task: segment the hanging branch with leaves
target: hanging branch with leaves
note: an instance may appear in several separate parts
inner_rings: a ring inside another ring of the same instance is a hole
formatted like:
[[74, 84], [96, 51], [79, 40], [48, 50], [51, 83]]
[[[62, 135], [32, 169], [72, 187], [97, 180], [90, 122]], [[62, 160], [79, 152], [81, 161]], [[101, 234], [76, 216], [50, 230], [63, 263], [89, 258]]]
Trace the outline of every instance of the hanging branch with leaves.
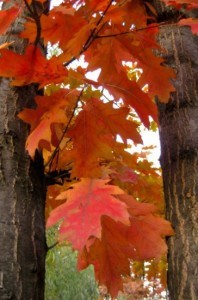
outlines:
[[[163, 51], [156, 40], [159, 28], [168, 24], [155, 21], [155, 10], [147, 3], [141, 0], [136, 1], [78, 0], [66, 1], [46, 12], [44, 0], [20, 0], [6, 10], [0, 11], [0, 35], [6, 33], [19, 14], [23, 14], [24, 10], [28, 10], [29, 16], [24, 22], [24, 27], [18, 36], [28, 42], [24, 54], [18, 54], [8, 48], [12, 40], [0, 46], [0, 76], [11, 78], [12, 86], [23, 86], [36, 83], [44, 92], [43, 96], [37, 95], [35, 99], [36, 109], [25, 108], [17, 116], [30, 125], [30, 132], [25, 147], [33, 160], [36, 150], [42, 153], [45, 163], [46, 177], [49, 183], [46, 211], [48, 227], [61, 220], [59, 235], [59, 241], [69, 241], [74, 249], [78, 250], [78, 267], [80, 271], [90, 264], [94, 265], [95, 275], [100, 285], [105, 285], [112, 297], [116, 297], [118, 291], [123, 289], [123, 276], [130, 276], [130, 262], [158, 259], [166, 253], [165, 236], [173, 234], [171, 226], [163, 217], [163, 203], [160, 176], [148, 161], [144, 153], [128, 152], [129, 144], [132, 148], [137, 144], [142, 143], [139, 127], [140, 123], [149, 128], [153, 121], [157, 122], [157, 112], [153, 97], [158, 95], [160, 101], [167, 102], [170, 94], [174, 89], [171, 81], [175, 76], [174, 71], [164, 65], [163, 59], [153, 53]], [[40, 44], [60, 49], [56, 54], [48, 58], [43, 54]], [[197, 23], [192, 19], [180, 20], [175, 26], [189, 25], [197, 34]], [[184, 4], [197, 9], [197, 2], [178, 0], [170, 2], [176, 6]], [[98, 79], [90, 78], [90, 72], [99, 72]], [[148, 4], [153, 13], [152, 20], [147, 11]], [[133, 73], [126, 63], [132, 63]], [[139, 76], [134, 76], [136, 69], [140, 70]]]

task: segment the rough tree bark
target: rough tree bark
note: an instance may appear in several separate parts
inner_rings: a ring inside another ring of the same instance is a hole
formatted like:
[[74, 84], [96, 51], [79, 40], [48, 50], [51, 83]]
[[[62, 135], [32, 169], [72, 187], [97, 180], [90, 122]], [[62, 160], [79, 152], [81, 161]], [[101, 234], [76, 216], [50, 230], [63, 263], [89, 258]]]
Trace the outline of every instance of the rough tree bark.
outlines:
[[[32, 85], [20, 88], [10, 87], [9, 79], [0, 78], [0, 299], [40, 300], [44, 299], [45, 256], [46, 249], [45, 236], [44, 212], [45, 208], [45, 190], [43, 176], [43, 165], [42, 160], [38, 154], [35, 162], [32, 162], [25, 150], [25, 142], [28, 132], [28, 127], [17, 118], [17, 113], [24, 107], [32, 107], [34, 104], [34, 98], [37, 91], [37, 87]], [[15, 39], [11, 33], [20, 31], [22, 19], [18, 19], [12, 27], [8, 35], [0, 38], [0, 42], [15, 40], [13, 46], [15, 51], [19, 53], [23, 52], [25, 45], [23, 41]]]
[[177, 20], [177, 12], [167, 9], [165, 10], [156, 0], [155, 5], [159, 14], [160, 21], [169, 21], [171, 26], [164, 26], [160, 31], [159, 39], [160, 43], [167, 51], [164, 55], [167, 65], [175, 69], [176, 73], [176, 78], [174, 84], [176, 91], [171, 96], [168, 104], [158, 104], [159, 112], [161, 151], [161, 159], [166, 207], [166, 216], [171, 222], [176, 234], [168, 239], [168, 284], [169, 296], [171, 300], [195, 300], [198, 296], [198, 188], [198, 37], [192, 34], [190, 28], [186, 27], [178, 27], [172, 24]]

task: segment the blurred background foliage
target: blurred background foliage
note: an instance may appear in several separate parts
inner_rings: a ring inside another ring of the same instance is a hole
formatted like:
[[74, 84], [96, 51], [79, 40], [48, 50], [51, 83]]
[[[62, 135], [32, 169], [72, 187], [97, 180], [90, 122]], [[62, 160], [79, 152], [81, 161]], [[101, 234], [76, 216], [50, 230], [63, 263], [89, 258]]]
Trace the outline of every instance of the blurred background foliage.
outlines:
[[[49, 248], [46, 260], [46, 275], [45, 300], [110, 300], [111, 298], [108, 294], [105, 286], [98, 287], [94, 277], [93, 265], [79, 273], [76, 267], [77, 261], [77, 253], [73, 250], [69, 244], [57, 244], [57, 233], [58, 225], [47, 230], [46, 233], [47, 243]], [[131, 276], [123, 278], [124, 285], [124, 289], [123, 293], [120, 292], [116, 300], [159, 300], [168, 299], [167, 291], [161, 283], [162, 281], [166, 282], [166, 258], [157, 261], [153, 260], [148, 263], [142, 262], [134, 262], [131, 265]]]
[[[47, 254], [46, 263], [46, 279], [45, 296], [45, 300], [99, 300], [99, 292], [97, 284], [95, 281], [93, 267], [90, 267], [85, 270], [79, 273], [76, 268], [76, 262], [77, 254], [73, 251], [69, 245], [65, 244], [63, 245], [57, 245], [49, 250]], [[57, 229], [53, 228], [47, 231], [47, 238], [48, 248], [56, 242], [56, 230]]]

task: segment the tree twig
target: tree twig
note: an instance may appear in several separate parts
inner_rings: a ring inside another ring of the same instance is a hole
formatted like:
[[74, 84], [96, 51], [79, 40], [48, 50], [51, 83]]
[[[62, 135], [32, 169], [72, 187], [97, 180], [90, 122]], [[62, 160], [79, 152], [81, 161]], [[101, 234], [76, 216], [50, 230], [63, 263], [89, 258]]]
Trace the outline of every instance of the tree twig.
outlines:
[[32, 1], [33, 13], [33, 17], [35, 21], [37, 29], [37, 32], [36, 37], [34, 43], [35, 47], [38, 43], [39, 44], [41, 37], [41, 26], [40, 17], [38, 13], [37, 8], [35, 1], [35, 0]]
[[94, 38], [96, 39], [103, 38], [118, 37], [117, 36], [125, 35], [141, 31], [146, 30], [148, 30], [154, 28], [158, 28], [162, 26], [168, 25], [167, 23], [163, 22], [155, 25], [144, 27], [137, 29], [133, 29], [129, 31], [126, 31], [118, 33], [106, 35], [98, 35]]
[[[107, 6], [102, 14], [100, 18], [96, 24], [96, 26], [91, 32], [91, 33], [87, 39], [82, 49], [79, 54], [79, 56], [81, 55], [88, 49], [95, 39], [97, 35], [97, 29], [98, 27], [101, 23], [104, 17], [108, 11], [110, 7], [115, 0], [110, 0]], [[65, 63], [64, 62], [64, 66], [68, 66], [69, 65], [78, 58], [76, 57], [72, 57], [70, 60]]]
[[58, 241], [56, 242], [50, 246], [47, 246], [47, 251], [51, 250], [52, 249], [58, 245], [60, 243]]
[[58, 144], [52, 154], [48, 161], [45, 165], [45, 167], [49, 165], [50, 163], [50, 169], [52, 164], [52, 163], [56, 155], [59, 151], [59, 147], [68, 129], [75, 114], [76, 108], [77, 110], [78, 103], [83, 93], [85, 86], [84, 86], [80, 92], [79, 96], [78, 97], [72, 112], [72, 115], [71, 115], [69, 120], [66, 126], [58, 143]]

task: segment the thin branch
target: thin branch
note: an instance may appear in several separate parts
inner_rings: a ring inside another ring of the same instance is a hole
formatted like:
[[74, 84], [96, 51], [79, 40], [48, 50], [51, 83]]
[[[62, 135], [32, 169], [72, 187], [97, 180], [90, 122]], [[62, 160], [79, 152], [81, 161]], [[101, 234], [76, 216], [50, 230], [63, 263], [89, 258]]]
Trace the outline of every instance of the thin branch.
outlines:
[[25, 4], [33, 19], [35, 20], [37, 31], [36, 37], [34, 43], [35, 46], [39, 44], [40, 43], [41, 35], [42, 28], [41, 27], [40, 17], [37, 10], [37, 5], [35, 1], [35, 0], [32, 1], [32, 8], [27, 1], [28, 0], [24, 0]]
[[101, 23], [104, 17], [112, 4], [115, 0], [110, 0], [110, 1], [107, 6], [103, 13], [102, 14], [102, 15], [98, 22], [97, 21], [97, 26]]
[[37, 32], [36, 37], [34, 43], [35, 47], [38, 43], [39, 44], [41, 37], [41, 29], [42, 31], [41, 26], [40, 17], [38, 13], [37, 8], [35, 1], [35, 0], [32, 1], [33, 11], [33, 17], [35, 21], [37, 29]]
[[67, 182], [71, 182], [70, 173], [71, 168], [70, 168], [68, 169], [57, 171], [48, 172], [45, 176], [46, 186], [47, 184], [47, 186], [56, 184], [61, 185], [63, 185], [65, 178]]
[[[90, 46], [96, 38], [98, 31], [97, 29], [99, 25], [100, 25], [102, 21], [109, 9], [112, 4], [115, 0], [110, 0], [107, 6], [102, 14], [100, 18], [96, 24], [96, 27], [94, 28], [89, 36], [86, 41], [82, 49], [79, 54], [79, 56], [83, 54]], [[66, 67], [71, 64], [71, 63], [77, 59], [77, 57], [72, 57], [70, 60], [65, 63], [64, 62], [64, 66], [66, 66]]]
[[52, 249], [60, 243], [58, 242], [56, 242], [50, 246], [47, 247], [47, 251], [51, 250]]
[[110, 1], [104, 11], [96, 24], [96, 26], [91, 33], [91, 35], [90, 35], [85, 43], [85, 46], [84, 44], [83, 49], [84, 51], [88, 49], [88, 48], [91, 44], [95, 38], [96, 36], [97, 28], [101, 23], [103, 19], [108, 11], [110, 7], [114, 1], [115, 0], [110, 0]]
[[[77, 59], [77, 57], [72, 57], [70, 60], [63, 64], [66, 68], [68, 66]], [[82, 54], [80, 51], [80, 56]]]
[[33, 17], [34, 13], [31, 7], [27, 1], [28, 0], [24, 0], [24, 2], [28, 10], [31, 14]]
[[133, 30], [118, 33], [106, 35], [98, 35], [94, 38], [96, 39], [103, 38], [118, 37], [117, 36], [125, 35], [133, 33], [140, 31], [147, 30], [154, 28], [158, 28], [162, 26], [168, 25], [167, 23], [163, 22], [161, 23], [160, 23], [156, 25], [144, 27], [137, 29], [131, 29]]
[[49, 163], [51, 168], [51, 166], [53, 161], [56, 155], [59, 151], [59, 147], [68, 129], [75, 114], [76, 108], [77, 110], [78, 103], [83, 93], [85, 87], [83, 87], [78, 97], [74, 107], [72, 113], [68, 122], [66, 126], [58, 143], [58, 144], [52, 154], [48, 161], [45, 165], [45, 167], [49, 165]]

